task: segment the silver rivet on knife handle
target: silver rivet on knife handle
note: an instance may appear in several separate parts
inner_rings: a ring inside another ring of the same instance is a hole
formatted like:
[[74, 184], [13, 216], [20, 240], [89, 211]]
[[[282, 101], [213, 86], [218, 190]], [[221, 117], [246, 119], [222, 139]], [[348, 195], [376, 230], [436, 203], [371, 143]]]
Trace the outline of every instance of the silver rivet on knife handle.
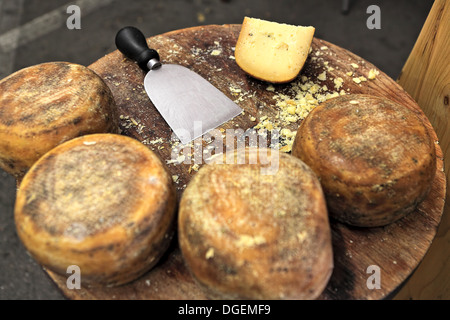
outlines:
[[162, 66], [161, 62], [157, 59], [151, 59], [147, 64], [148, 69], [151, 70], [155, 70], [161, 67]]

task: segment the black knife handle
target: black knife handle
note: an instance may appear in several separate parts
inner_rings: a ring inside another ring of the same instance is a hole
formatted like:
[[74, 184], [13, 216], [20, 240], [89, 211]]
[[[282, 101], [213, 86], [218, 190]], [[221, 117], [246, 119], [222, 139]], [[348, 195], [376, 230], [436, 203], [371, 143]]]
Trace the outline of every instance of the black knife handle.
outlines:
[[155, 59], [159, 61], [160, 59], [159, 55], [157, 51], [149, 48], [145, 37], [142, 32], [138, 29], [134, 27], [129, 26], [121, 29], [117, 34], [115, 40], [116, 46], [120, 52], [121, 52], [127, 57], [137, 62], [141, 69], [148, 71], [147, 65], [150, 60]]

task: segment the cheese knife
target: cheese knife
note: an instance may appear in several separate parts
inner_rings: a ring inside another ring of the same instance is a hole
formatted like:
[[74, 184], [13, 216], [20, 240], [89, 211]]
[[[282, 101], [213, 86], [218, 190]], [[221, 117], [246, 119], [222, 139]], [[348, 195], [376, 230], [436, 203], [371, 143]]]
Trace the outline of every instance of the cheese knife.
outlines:
[[183, 66], [172, 64], [162, 64], [158, 52], [148, 46], [146, 38], [140, 30], [134, 27], [129, 26], [123, 28], [117, 33], [115, 41], [118, 50], [128, 58], [136, 61], [140, 68], [147, 72], [144, 81], [144, 86], [149, 98], [170, 127], [183, 144], [186, 144], [239, 115], [243, 110], [222, 92], [198, 74]]

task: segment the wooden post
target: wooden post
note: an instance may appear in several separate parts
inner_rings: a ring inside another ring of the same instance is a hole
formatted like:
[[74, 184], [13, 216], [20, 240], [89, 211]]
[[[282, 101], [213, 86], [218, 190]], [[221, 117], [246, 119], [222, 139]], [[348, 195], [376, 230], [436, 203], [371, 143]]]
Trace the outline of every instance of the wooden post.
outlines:
[[447, 199], [438, 233], [426, 256], [410, 279], [393, 299], [450, 299], [450, 200], [449, 196], [450, 160], [450, 26], [450, 1], [444, 0], [436, 0], [431, 10], [415, 45], [399, 77], [398, 82], [417, 102], [429, 119], [438, 136], [440, 145], [443, 151], [447, 183]]

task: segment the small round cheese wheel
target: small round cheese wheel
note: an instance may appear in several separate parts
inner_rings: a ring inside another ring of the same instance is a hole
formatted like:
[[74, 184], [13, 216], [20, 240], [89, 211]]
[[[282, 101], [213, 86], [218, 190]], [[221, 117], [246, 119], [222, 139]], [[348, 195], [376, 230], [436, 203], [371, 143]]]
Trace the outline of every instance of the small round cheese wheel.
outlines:
[[434, 141], [421, 119], [412, 111], [404, 106], [384, 98], [367, 95], [345, 95], [327, 101], [316, 107], [300, 125], [293, 147], [292, 154], [301, 159], [314, 170], [319, 177], [326, 197], [330, 215], [343, 222], [360, 227], [371, 227], [387, 225], [403, 217], [415, 209], [428, 193], [436, 172], [436, 157]]
[[138, 141], [128, 137], [112, 134], [94, 134], [71, 140], [53, 149], [36, 162], [25, 176], [18, 191], [15, 208], [15, 218], [18, 234], [27, 250], [41, 265], [58, 274], [66, 276], [68, 266], [79, 266], [81, 273], [82, 285], [99, 286], [112, 286], [124, 284], [137, 278], [154, 266], [168, 247], [173, 236], [175, 221], [176, 196], [172, 179], [165, 166], [154, 153]]
[[43, 155], [57, 145], [76, 137], [88, 134], [109, 132], [118, 133], [118, 121], [116, 107], [111, 91], [101, 78], [91, 70], [83, 66], [65, 62], [49, 62], [25, 68], [11, 75], [0, 81], [0, 167], [18, 179], [22, 178], [28, 169]]
[[303, 162], [292, 156], [267, 149], [250, 149], [235, 152], [233, 157], [223, 164], [215, 162], [202, 167], [191, 180], [184, 192], [180, 203], [178, 225], [179, 242], [182, 254], [190, 271], [199, 284], [211, 298], [242, 299], [316, 299], [325, 288], [333, 269], [331, 236], [325, 200], [317, 177]]

